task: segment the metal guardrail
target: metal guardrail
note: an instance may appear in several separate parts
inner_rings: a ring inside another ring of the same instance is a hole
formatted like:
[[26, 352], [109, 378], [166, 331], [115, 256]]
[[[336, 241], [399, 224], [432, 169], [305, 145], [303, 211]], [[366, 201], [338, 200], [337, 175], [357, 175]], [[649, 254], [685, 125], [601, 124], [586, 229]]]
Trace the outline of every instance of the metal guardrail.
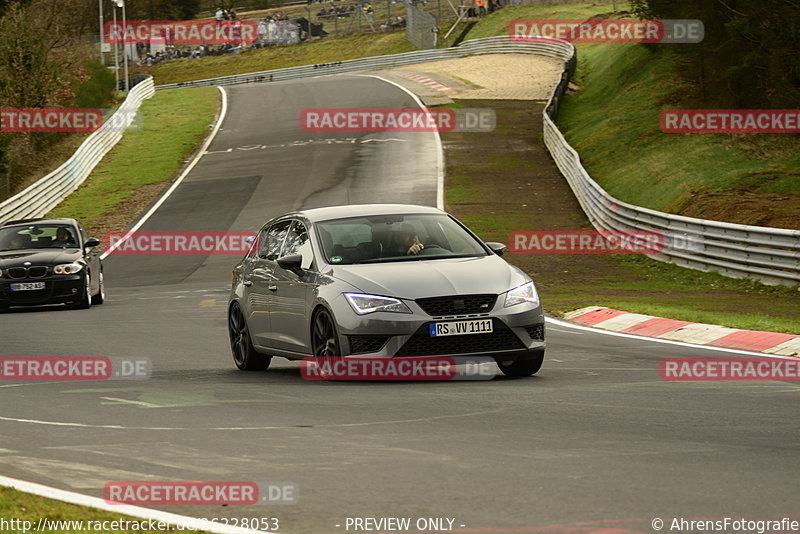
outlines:
[[515, 42], [506, 35], [465, 41], [459, 46], [446, 49], [417, 51], [391, 55], [348, 60], [333, 64], [311, 65], [251, 73], [161, 86], [156, 89], [212, 85], [228, 85], [257, 82], [287, 80], [315, 76], [390, 68], [410, 64], [456, 58], [477, 54], [508, 53], [528, 53], [560, 59], [564, 62], [564, 71], [544, 110], [544, 141], [557, 166], [565, 177], [590, 221], [598, 230], [627, 232], [640, 231], [657, 232], [663, 236], [663, 249], [652, 258], [703, 271], [715, 271], [732, 278], [752, 278], [766, 283], [795, 285], [800, 283], [800, 231], [727, 223], [668, 214], [622, 202], [610, 195], [592, 179], [582, 165], [579, 154], [569, 145], [554, 122], [577, 61], [574, 47], [569, 42], [543, 39], [536, 42]]
[[151, 76], [133, 87], [120, 107], [104, 123], [99, 129], [89, 135], [72, 156], [63, 164], [40, 180], [16, 195], [0, 203], [0, 223], [15, 219], [33, 218], [44, 216], [81, 185], [100, 161], [120, 140], [126, 128], [131, 124], [142, 101], [154, 95], [154, 82]]
[[490, 37], [463, 42], [460, 46], [443, 49], [421, 50], [390, 55], [362, 58], [337, 62], [260, 71], [250, 73], [155, 86], [157, 90], [175, 88], [241, 84], [290, 80], [318, 76], [384, 69], [424, 62], [459, 58], [470, 55], [500, 53], [528, 53], [558, 58], [563, 58], [563, 44], [556, 42], [515, 43], [504, 37]]

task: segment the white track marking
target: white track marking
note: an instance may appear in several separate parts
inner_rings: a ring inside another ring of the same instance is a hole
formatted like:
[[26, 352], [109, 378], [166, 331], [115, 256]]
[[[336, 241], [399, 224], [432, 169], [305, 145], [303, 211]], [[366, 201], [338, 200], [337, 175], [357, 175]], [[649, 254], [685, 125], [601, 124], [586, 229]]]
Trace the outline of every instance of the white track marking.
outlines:
[[217, 122], [209, 135], [192, 160], [172, 185], [158, 200], [145, 215], [140, 218], [132, 228], [128, 231], [113, 245], [100, 256], [100, 260], [104, 259], [137, 230], [151, 217], [184, 180], [200, 160], [218, 132], [225, 117], [227, 112], [227, 94], [225, 90], [222, 86], [217, 86], [221, 94], [222, 101], [220, 113]]
[[76, 505], [89, 507], [100, 510], [152, 521], [159, 521], [178, 526], [185, 525], [196, 526], [196, 530], [203, 530], [214, 533], [225, 534], [247, 534], [264, 533], [262, 531], [240, 528], [198, 519], [191, 517], [130, 505], [109, 504], [104, 499], [88, 496], [43, 485], [0, 476], [0, 486], [8, 487], [23, 492]]
[[[442, 210], [444, 209], [444, 194], [443, 190], [444, 180], [444, 157], [442, 141], [438, 130], [433, 131], [436, 146], [437, 158], [437, 184], [436, 207]], [[375, 78], [392, 85], [398, 88], [408, 94], [422, 110], [427, 112], [428, 108], [424, 105], [417, 95], [406, 88], [395, 82], [374, 74], [360, 74], [356, 76]]]
[[[68, 422], [58, 422], [6, 417], [0, 416], [0, 420], [53, 426], [108, 429], [129, 430], [155, 430], [178, 431], [197, 430], [216, 431], [261, 430], [295, 430], [299, 428], [295, 425], [285, 426], [237, 427], [188, 428], [184, 427], [127, 427], [119, 425], [98, 425]], [[373, 425], [427, 422], [436, 420], [489, 415], [501, 412], [503, 408], [459, 414], [409, 419], [366, 422], [358, 423], [341, 423], [314, 425], [314, 428], [335, 428], [369, 426]]]
[[67, 380], [60, 380], [56, 381], [56, 380], [51, 381], [41, 381], [31, 382], [19, 383], [4, 385], [0, 386], [0, 388], [8, 388], [26, 386], [35, 386], [40, 385], [38, 386], [56, 383], [67, 383], [73, 381]]
[[131, 404], [151, 408], [161, 408], [162, 406], [157, 405], [149, 403], [142, 401], [129, 400], [120, 398], [106, 397], [100, 397], [100, 399], [115, 402], [127, 404]]

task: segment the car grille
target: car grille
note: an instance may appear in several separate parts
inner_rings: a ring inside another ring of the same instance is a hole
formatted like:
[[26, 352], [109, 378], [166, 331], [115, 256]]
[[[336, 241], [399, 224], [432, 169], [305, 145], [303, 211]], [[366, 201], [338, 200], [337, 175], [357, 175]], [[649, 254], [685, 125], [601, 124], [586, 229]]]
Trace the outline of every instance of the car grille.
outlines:
[[25, 278], [27, 273], [27, 269], [23, 267], [13, 267], [15, 268], [10, 268], [6, 270], [6, 272], [9, 278], [18, 279]]
[[9, 278], [13, 279], [36, 278], [41, 278], [47, 275], [48, 267], [44, 266], [34, 266], [30, 267], [13, 267], [6, 270]]
[[433, 317], [454, 316], [487, 313], [493, 308], [498, 295], [488, 294], [480, 295], [463, 295], [417, 299], [416, 302], [426, 313]]
[[44, 266], [33, 266], [28, 268], [28, 274], [27, 272], [29, 278], [41, 278], [47, 275], [48, 268]]
[[532, 340], [544, 340], [544, 327], [543, 323], [538, 325], [534, 325], [525, 327], [525, 329], [529, 335]]
[[451, 355], [492, 352], [524, 349], [525, 345], [503, 322], [497, 319], [493, 319], [493, 333], [451, 336], [431, 337], [429, 333], [429, 323], [424, 324], [415, 333], [401, 348], [395, 356], [414, 356]]
[[360, 354], [376, 352], [380, 350], [391, 336], [387, 335], [358, 335], [354, 336], [348, 336], [351, 354]]

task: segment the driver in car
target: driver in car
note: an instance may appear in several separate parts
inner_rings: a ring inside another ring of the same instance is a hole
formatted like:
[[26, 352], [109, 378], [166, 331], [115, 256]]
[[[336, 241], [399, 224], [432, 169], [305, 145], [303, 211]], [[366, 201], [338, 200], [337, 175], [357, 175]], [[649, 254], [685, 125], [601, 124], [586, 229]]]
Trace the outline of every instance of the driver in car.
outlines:
[[405, 223], [399, 231], [393, 234], [393, 243], [396, 249], [398, 255], [419, 255], [425, 247], [420, 241], [417, 233], [411, 224]]
[[56, 238], [53, 242], [53, 246], [66, 247], [73, 247], [77, 245], [72, 234], [68, 229], [63, 227], [58, 227], [56, 234]]
[[26, 248], [26, 240], [20, 235], [15, 235], [9, 240], [6, 250], [18, 250]]

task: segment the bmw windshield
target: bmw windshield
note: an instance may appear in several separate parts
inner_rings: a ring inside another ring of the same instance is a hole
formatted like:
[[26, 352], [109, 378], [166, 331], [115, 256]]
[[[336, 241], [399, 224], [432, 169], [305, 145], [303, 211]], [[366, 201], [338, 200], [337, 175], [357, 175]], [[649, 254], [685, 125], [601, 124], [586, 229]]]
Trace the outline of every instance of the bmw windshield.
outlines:
[[328, 263], [340, 265], [438, 259], [460, 257], [471, 257], [486, 256], [487, 252], [481, 243], [449, 216], [436, 214], [405, 214], [358, 217], [325, 221], [316, 224], [323, 252]]
[[73, 248], [78, 247], [77, 238], [78, 234], [77, 229], [70, 225], [41, 224], [37, 225], [13, 226], [0, 228], [0, 251], [8, 251], [50, 248]]

